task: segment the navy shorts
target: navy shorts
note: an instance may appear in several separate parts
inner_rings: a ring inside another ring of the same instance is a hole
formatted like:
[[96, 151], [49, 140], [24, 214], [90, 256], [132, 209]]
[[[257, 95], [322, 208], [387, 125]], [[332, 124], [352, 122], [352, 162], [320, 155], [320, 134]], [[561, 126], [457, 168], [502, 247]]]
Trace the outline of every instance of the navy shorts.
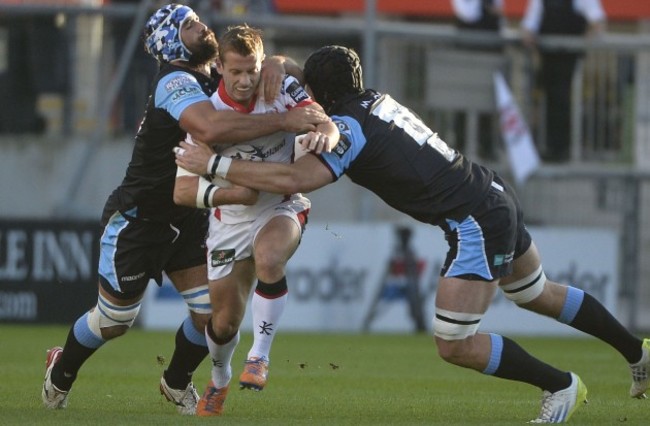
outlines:
[[99, 277], [100, 284], [109, 293], [118, 298], [129, 299], [142, 294], [152, 278], [161, 286], [163, 272], [168, 273], [206, 264], [206, 247], [205, 242], [207, 234], [209, 210], [195, 209], [175, 223], [164, 223], [133, 218], [126, 213], [115, 212], [106, 223], [100, 244]]
[[525, 226], [521, 206], [513, 189], [496, 175], [487, 197], [471, 214], [460, 223], [450, 219], [442, 226], [449, 248], [440, 276], [477, 280], [485, 280], [490, 281], [512, 274], [512, 261], [523, 254], [531, 246], [531, 237]]

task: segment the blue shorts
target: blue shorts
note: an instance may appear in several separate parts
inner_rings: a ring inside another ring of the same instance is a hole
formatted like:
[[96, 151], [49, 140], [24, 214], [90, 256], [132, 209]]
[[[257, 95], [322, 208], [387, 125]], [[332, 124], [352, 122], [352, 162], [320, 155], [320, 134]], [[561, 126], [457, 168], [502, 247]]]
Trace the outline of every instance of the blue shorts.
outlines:
[[512, 261], [523, 254], [531, 245], [531, 237], [524, 224], [523, 213], [515, 192], [507, 183], [495, 176], [487, 198], [466, 218], [460, 222], [448, 219], [442, 227], [450, 247], [440, 275], [446, 277], [457, 277], [461, 279], [490, 281], [512, 274]]
[[128, 299], [141, 295], [152, 278], [161, 286], [163, 272], [168, 273], [206, 264], [206, 247], [205, 242], [207, 235], [209, 210], [196, 209], [175, 223], [165, 223], [138, 219], [117, 211], [111, 215], [105, 226], [100, 245], [99, 280], [103, 289], [117, 298]]

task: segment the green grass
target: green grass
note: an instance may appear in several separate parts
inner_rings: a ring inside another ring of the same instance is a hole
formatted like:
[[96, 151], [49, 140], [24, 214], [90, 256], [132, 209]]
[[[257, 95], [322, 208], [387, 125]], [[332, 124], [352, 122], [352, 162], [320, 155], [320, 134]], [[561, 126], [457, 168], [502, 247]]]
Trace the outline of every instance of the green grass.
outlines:
[[[269, 386], [262, 392], [240, 391], [235, 385], [231, 390], [224, 415], [216, 420], [179, 416], [158, 392], [158, 381], [164, 367], [157, 362], [157, 356], [170, 357], [173, 343], [173, 333], [132, 330], [125, 336], [104, 346], [83, 367], [71, 393], [67, 410], [50, 411], [42, 407], [40, 397], [46, 348], [64, 343], [67, 327], [0, 325], [0, 425], [50, 424], [55, 425], [191, 425], [213, 423], [224, 425], [492, 425], [520, 425], [535, 417], [539, 409], [540, 392], [531, 386], [489, 377], [446, 364], [438, 358], [431, 338], [426, 335], [390, 335], [278, 334], [273, 349]], [[590, 403], [576, 412], [570, 423], [578, 425], [646, 425], [650, 423], [650, 400], [641, 401], [628, 398], [629, 374], [625, 361], [609, 347], [593, 339], [551, 339], [517, 338], [518, 342], [530, 352], [559, 368], [576, 371], [588, 386]], [[234, 378], [238, 376], [252, 336], [244, 334], [236, 354], [233, 367]], [[209, 379], [209, 362], [204, 362], [194, 376], [200, 393]]]

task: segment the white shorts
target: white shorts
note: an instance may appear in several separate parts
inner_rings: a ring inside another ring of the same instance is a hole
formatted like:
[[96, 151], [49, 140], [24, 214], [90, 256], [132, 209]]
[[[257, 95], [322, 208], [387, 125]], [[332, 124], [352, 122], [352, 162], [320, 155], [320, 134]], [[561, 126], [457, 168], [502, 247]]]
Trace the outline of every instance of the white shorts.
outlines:
[[294, 194], [286, 201], [269, 207], [261, 212], [259, 216], [253, 221], [243, 222], [235, 224], [225, 224], [216, 218], [214, 214], [210, 214], [208, 236], [206, 244], [207, 248], [207, 263], [209, 280], [217, 280], [230, 274], [235, 261], [251, 257], [254, 244], [258, 232], [273, 218], [279, 216], [286, 216], [292, 219], [298, 226], [302, 234], [311, 204], [307, 198], [299, 194]]

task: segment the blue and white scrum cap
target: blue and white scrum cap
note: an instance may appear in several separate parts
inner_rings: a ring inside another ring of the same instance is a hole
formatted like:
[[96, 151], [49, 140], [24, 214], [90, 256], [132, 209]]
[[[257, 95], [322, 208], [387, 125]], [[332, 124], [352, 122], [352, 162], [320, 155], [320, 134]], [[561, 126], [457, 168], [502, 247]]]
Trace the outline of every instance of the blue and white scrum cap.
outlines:
[[146, 48], [149, 53], [160, 62], [170, 62], [176, 60], [188, 61], [192, 54], [182, 42], [180, 32], [184, 21], [195, 14], [193, 10], [188, 6], [176, 4], [169, 4], [156, 11], [149, 19], [145, 27], [144, 35]]

